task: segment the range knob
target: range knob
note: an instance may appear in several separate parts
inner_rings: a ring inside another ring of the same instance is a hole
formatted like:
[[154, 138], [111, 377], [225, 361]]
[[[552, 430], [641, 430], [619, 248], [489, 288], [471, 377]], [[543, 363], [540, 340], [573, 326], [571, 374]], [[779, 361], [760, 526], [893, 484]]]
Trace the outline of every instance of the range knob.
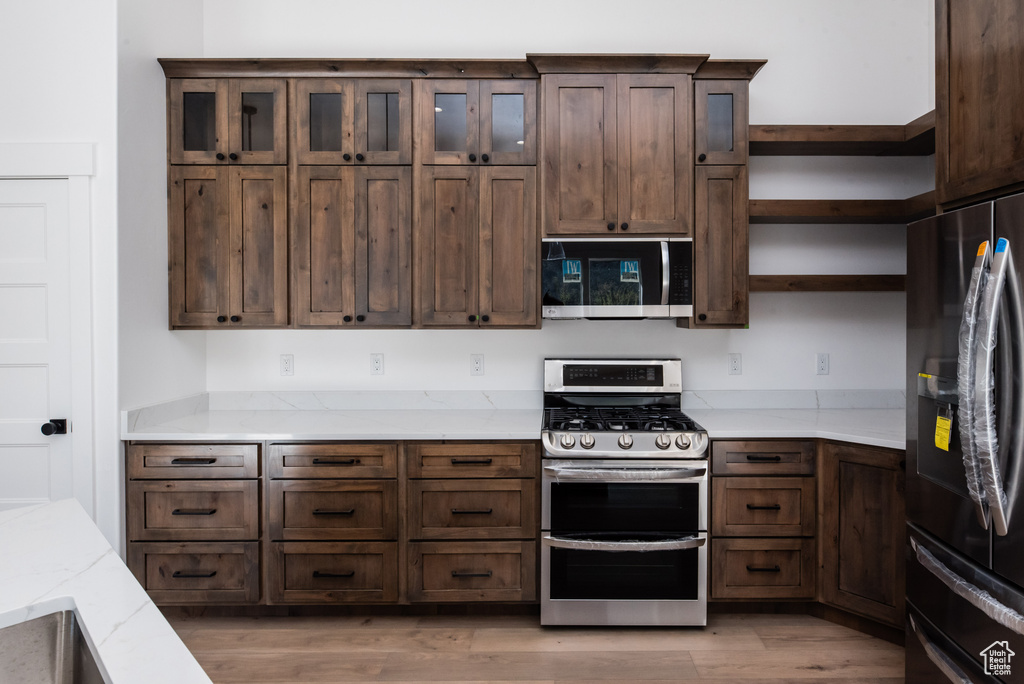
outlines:
[[676, 437], [675, 443], [677, 447], [684, 450], [689, 449], [691, 445], [691, 441], [689, 437], [685, 434], [681, 434]]
[[565, 449], [571, 449], [575, 444], [575, 438], [570, 434], [563, 434], [560, 439], [560, 445]]
[[594, 447], [595, 443], [595, 439], [590, 433], [586, 433], [581, 436], [579, 442], [580, 446], [585, 449], [590, 449]]
[[665, 433], [661, 433], [656, 437], [655, 444], [659, 449], [663, 450], [667, 449], [671, 446], [672, 442], [671, 436]]
[[628, 434], [622, 434], [618, 439], [618, 445], [623, 449], [629, 449], [633, 446], [633, 441], [632, 437]]

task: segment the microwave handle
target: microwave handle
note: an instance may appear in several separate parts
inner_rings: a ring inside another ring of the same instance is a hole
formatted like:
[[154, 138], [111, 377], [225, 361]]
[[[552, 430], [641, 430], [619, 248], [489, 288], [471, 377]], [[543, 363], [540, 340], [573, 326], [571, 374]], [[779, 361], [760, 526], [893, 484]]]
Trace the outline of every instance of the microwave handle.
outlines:
[[662, 292], [661, 305], [666, 307], [669, 303], [670, 295], [670, 267], [669, 242], [664, 240], [660, 242], [662, 263]]

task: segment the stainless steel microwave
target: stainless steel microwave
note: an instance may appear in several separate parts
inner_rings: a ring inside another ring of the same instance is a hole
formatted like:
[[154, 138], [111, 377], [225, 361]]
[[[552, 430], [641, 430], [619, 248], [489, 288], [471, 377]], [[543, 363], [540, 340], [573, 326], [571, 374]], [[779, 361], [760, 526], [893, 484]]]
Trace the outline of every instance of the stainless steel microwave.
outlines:
[[542, 317], [550, 319], [590, 318], [672, 318], [693, 316], [693, 243], [691, 238], [545, 238], [542, 243]]

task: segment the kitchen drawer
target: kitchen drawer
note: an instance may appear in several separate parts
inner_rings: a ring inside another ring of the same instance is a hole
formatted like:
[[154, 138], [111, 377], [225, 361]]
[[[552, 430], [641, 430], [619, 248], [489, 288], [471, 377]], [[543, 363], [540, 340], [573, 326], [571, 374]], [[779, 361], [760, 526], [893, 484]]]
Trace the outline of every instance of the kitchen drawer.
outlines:
[[397, 482], [389, 480], [364, 480], [346, 481], [324, 480], [271, 480], [269, 484], [269, 524], [270, 538], [274, 540], [378, 540], [397, 539], [398, 519]]
[[746, 477], [740, 478], [718, 477], [712, 479], [713, 488], [711, 529], [714, 536], [815, 536], [815, 482], [813, 478], [774, 478]]
[[534, 601], [537, 594], [536, 581], [535, 542], [421, 542], [410, 544], [409, 558], [408, 593], [410, 601], [450, 602], [481, 601]]
[[209, 445], [130, 443], [125, 448], [127, 479], [251, 479], [259, 476], [260, 444], [213, 444]]
[[408, 482], [408, 518], [409, 536], [413, 539], [519, 539], [536, 537], [535, 520], [536, 480], [419, 480]]
[[815, 544], [813, 539], [736, 539], [716, 538], [711, 541], [711, 597], [721, 599], [813, 599], [815, 595]]
[[378, 443], [306, 444], [271, 444], [269, 448], [268, 473], [270, 478], [295, 479], [340, 478], [395, 478], [397, 474], [397, 443]]
[[366, 603], [395, 602], [398, 598], [398, 585], [397, 542], [273, 542], [271, 546], [268, 573], [268, 590], [271, 603]]
[[127, 488], [127, 532], [129, 541], [156, 540], [254, 540], [259, 537], [258, 518], [258, 480], [190, 481], [142, 481], [129, 481]]
[[714, 440], [712, 444], [712, 471], [714, 475], [809, 475], [814, 474], [816, 446], [814, 441], [782, 441], [766, 440], [744, 441]]
[[483, 477], [506, 478], [533, 477], [537, 474], [538, 448], [534, 442], [483, 443], [428, 443], [411, 443], [406, 446], [408, 462], [408, 477], [413, 478], [479, 478]]
[[155, 602], [159, 604], [201, 603], [205, 604], [254, 603], [259, 602], [259, 542], [132, 542], [128, 544], [128, 566]]

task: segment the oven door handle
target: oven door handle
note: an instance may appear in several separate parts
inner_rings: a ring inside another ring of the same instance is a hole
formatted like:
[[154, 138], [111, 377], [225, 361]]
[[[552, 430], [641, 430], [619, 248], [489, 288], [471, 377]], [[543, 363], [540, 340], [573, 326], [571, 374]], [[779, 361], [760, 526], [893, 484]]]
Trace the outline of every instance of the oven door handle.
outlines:
[[615, 482], [673, 480], [699, 478], [706, 474], [707, 469], [702, 467], [672, 468], [609, 468], [544, 466], [543, 470], [557, 481], [592, 481]]
[[544, 536], [544, 542], [554, 548], [589, 551], [620, 552], [640, 552], [669, 551], [691, 549], [704, 546], [707, 538], [694, 536], [677, 539], [671, 539], [652, 541], [626, 541], [612, 542], [582, 539], [571, 539], [548, 536]]

